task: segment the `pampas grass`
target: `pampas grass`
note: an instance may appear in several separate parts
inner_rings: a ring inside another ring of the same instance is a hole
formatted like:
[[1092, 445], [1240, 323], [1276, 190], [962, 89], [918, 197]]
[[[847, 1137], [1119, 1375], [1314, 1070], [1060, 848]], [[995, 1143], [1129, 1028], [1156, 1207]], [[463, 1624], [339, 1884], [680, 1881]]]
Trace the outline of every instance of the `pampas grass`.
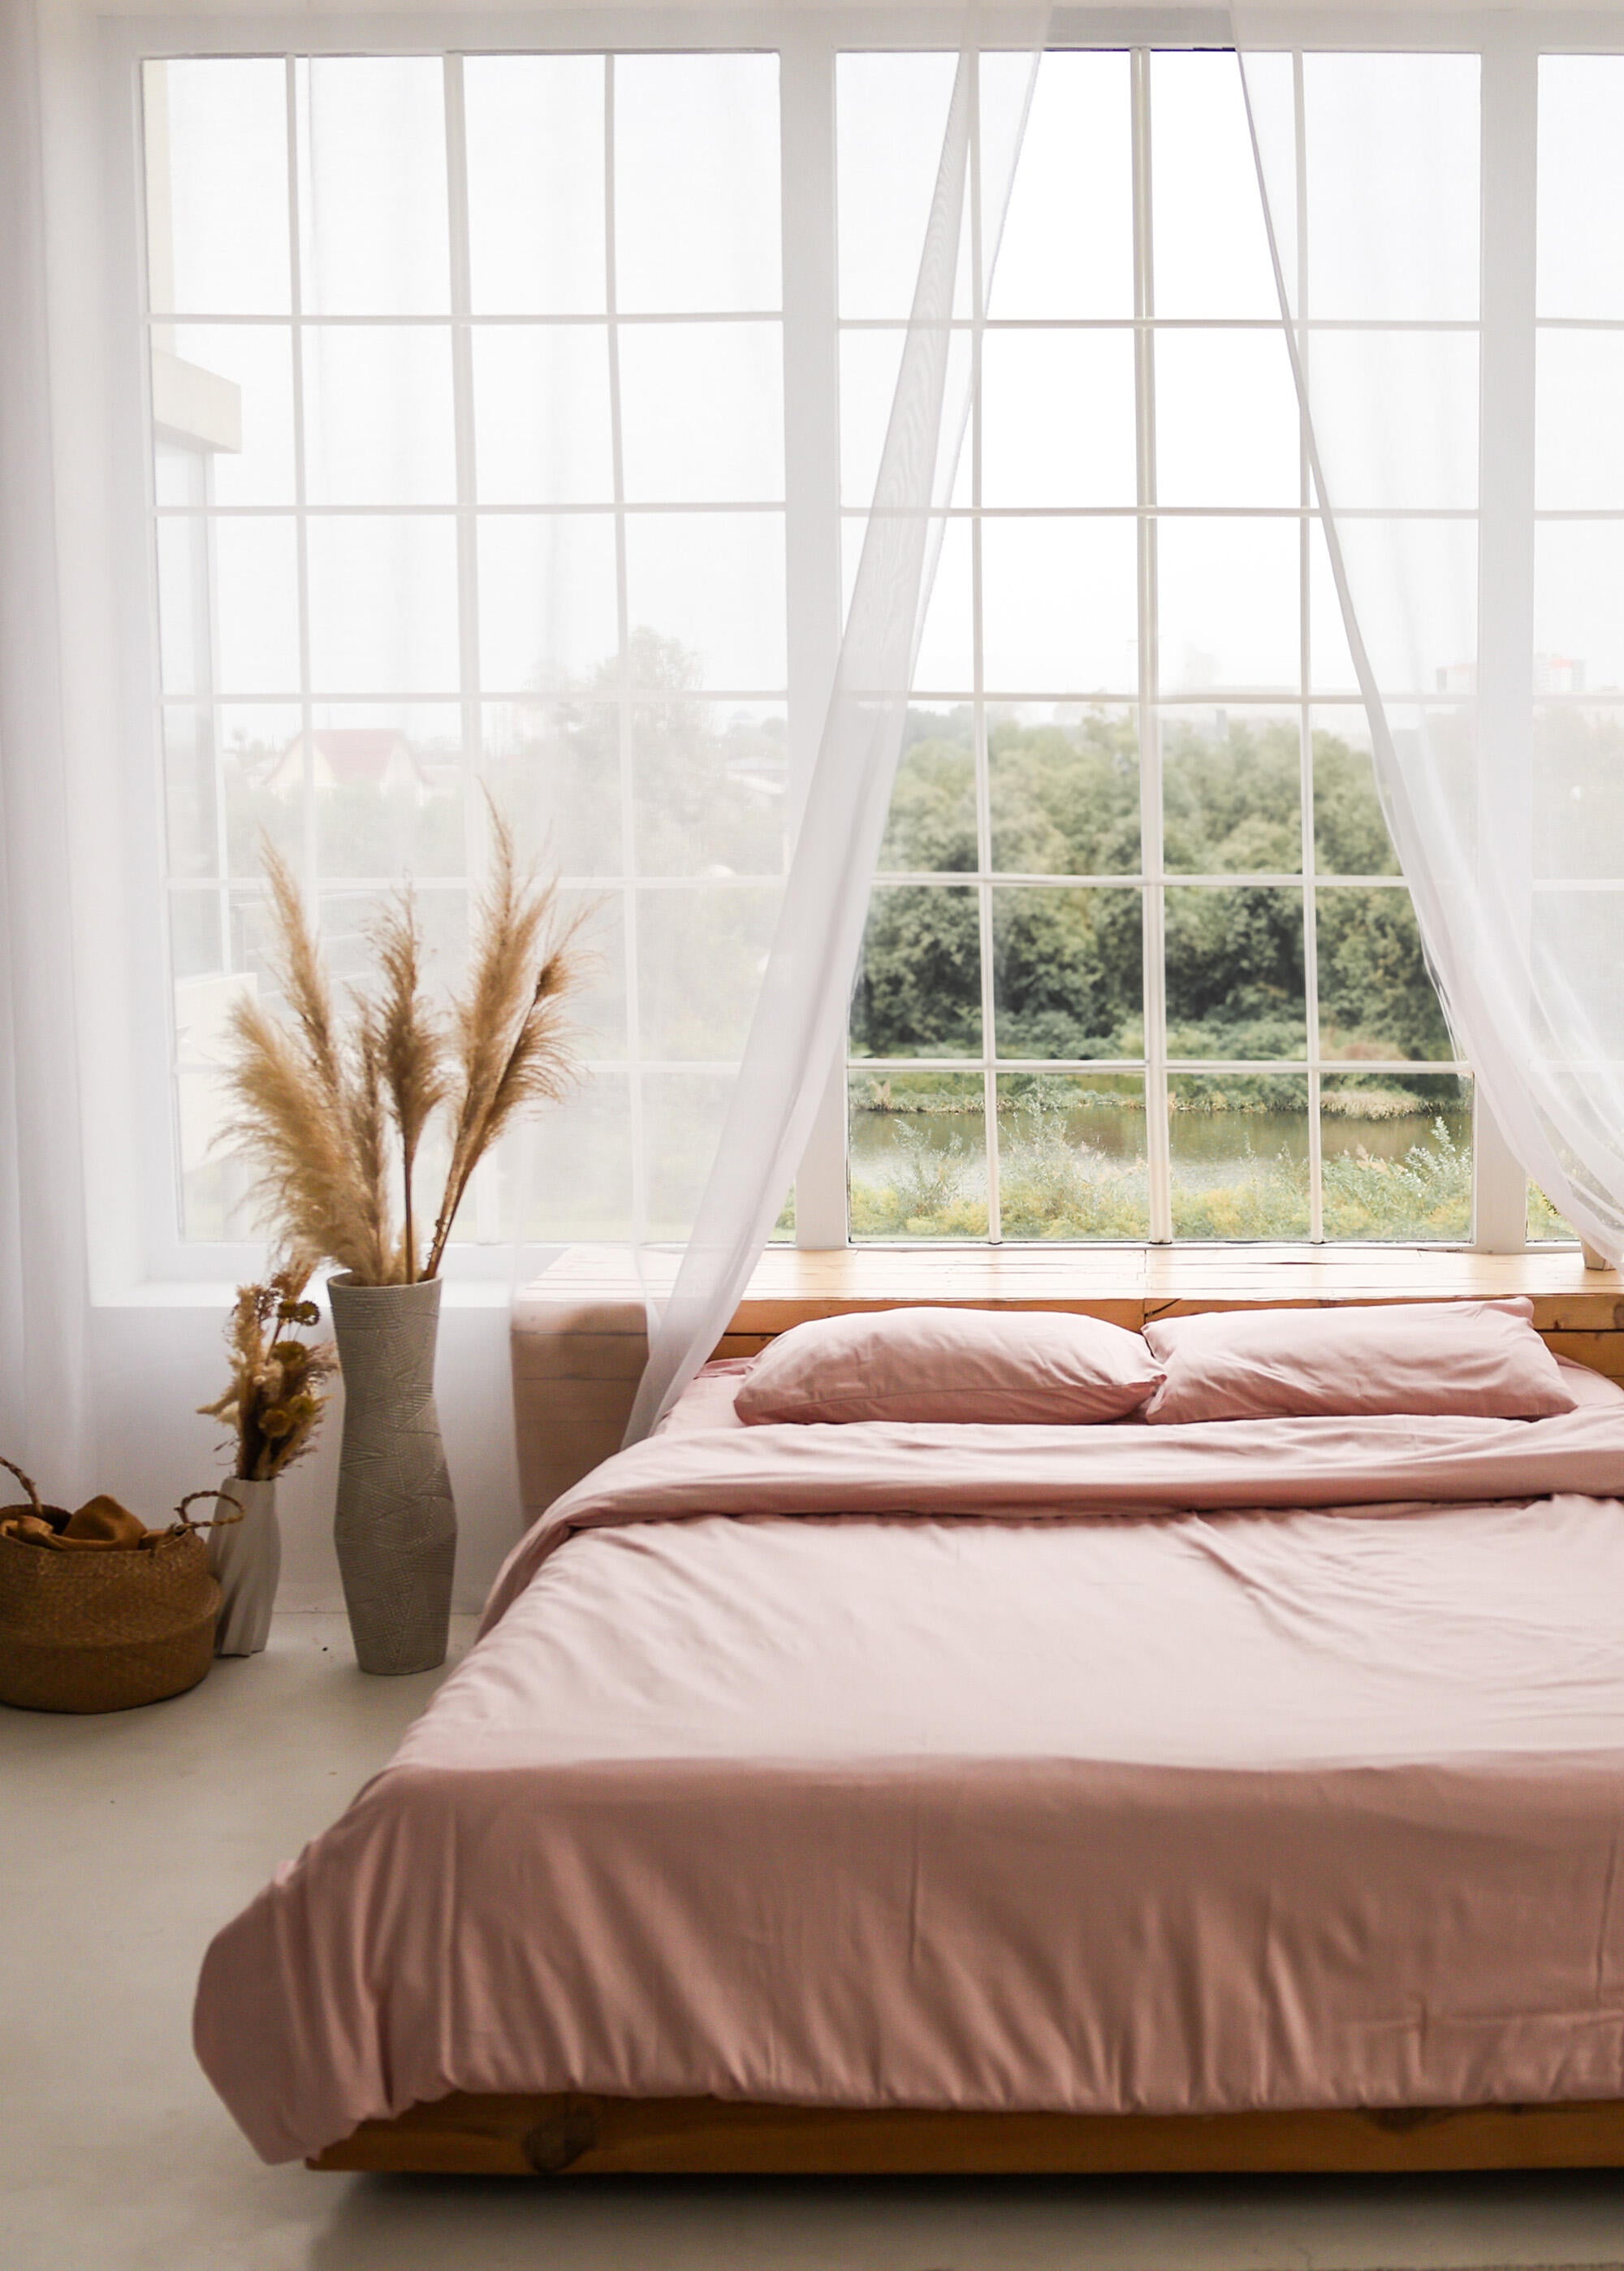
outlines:
[[[580, 916], [563, 913], [555, 883], [519, 869], [508, 824], [492, 807], [492, 877], [478, 910], [467, 985], [442, 1012], [426, 994], [423, 936], [409, 884], [375, 912], [366, 931], [377, 973], [374, 987], [353, 989], [346, 1016], [336, 1009], [321, 955], [290, 869], [267, 841], [262, 847], [277, 938], [271, 970], [291, 1013], [283, 1020], [246, 997], [231, 1012], [225, 1084], [232, 1109], [220, 1143], [253, 1170], [251, 1200], [259, 1218], [290, 1251], [334, 1262], [362, 1284], [409, 1284], [437, 1273], [471, 1176], [493, 1143], [523, 1112], [560, 1098], [578, 1077], [575, 1038], [565, 1005], [586, 972]], [[441, 1113], [449, 1117], [450, 1163], [426, 1256], [419, 1255], [416, 1173], [423, 1138]]]

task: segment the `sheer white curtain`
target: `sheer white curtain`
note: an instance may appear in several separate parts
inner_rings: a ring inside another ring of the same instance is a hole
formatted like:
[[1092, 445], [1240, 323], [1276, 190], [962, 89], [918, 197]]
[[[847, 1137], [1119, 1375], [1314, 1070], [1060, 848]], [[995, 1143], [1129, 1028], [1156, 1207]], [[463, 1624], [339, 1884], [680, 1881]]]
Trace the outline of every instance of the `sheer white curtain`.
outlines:
[[0, 302], [7, 311], [0, 332], [0, 1450], [26, 1466], [52, 1495], [70, 1500], [81, 1483], [86, 1269], [74, 1044], [72, 957], [57, 629], [52, 430], [48, 380], [44, 195], [36, 27], [32, 0], [0, 0]]
[[[651, 1349], [627, 1437], [644, 1435], [715, 1347], [768, 1237], [811, 1133], [829, 1067], [842, 1049], [846, 1015], [948, 503], [953, 492], [975, 376], [975, 347], [952, 323], [984, 309], [1049, 14], [1042, 5], [1027, 11], [969, 10], [960, 46], [894, 394], [826, 720], [811, 773], [766, 968], [703, 1194], [670, 1297], [650, 1286]], [[842, 226], [860, 232], [864, 216], [847, 214]]]
[[[1264, 197], [1328, 545], [1317, 635], [1339, 620], [1369, 720], [1377, 782], [1440, 994], [1460, 1048], [1518, 1162], [1599, 1255], [1624, 1254], [1624, 990], [1618, 979], [1624, 926], [1624, 749], [1612, 703], [1576, 699], [1624, 688], [1620, 537], [1615, 333], [1584, 326], [1624, 321], [1624, 180], [1616, 131], [1624, 69], [1618, 57], [1540, 58], [1538, 14], [1465, 19], [1458, 52], [1294, 53], [1313, 17], [1239, 4], [1233, 18]], [[1594, 26], [1617, 42], [1624, 12], [1598, 11]]]

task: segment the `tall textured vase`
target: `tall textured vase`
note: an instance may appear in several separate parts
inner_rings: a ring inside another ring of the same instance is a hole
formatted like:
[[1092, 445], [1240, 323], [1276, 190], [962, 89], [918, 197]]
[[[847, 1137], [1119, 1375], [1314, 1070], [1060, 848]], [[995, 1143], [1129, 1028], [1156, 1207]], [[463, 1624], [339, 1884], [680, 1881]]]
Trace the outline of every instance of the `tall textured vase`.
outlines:
[[220, 1585], [222, 1598], [216, 1627], [215, 1654], [242, 1657], [264, 1649], [280, 1572], [281, 1549], [274, 1479], [252, 1480], [233, 1476], [222, 1486], [217, 1499], [220, 1512], [229, 1516], [234, 1506], [242, 1518], [215, 1523], [209, 1532], [208, 1554], [210, 1571]]
[[447, 1649], [456, 1538], [456, 1515], [432, 1389], [441, 1284], [434, 1278], [407, 1285], [362, 1286], [344, 1272], [328, 1281], [345, 1389], [345, 1407], [334, 1537], [358, 1662], [364, 1672], [394, 1675], [432, 1669], [443, 1662]]

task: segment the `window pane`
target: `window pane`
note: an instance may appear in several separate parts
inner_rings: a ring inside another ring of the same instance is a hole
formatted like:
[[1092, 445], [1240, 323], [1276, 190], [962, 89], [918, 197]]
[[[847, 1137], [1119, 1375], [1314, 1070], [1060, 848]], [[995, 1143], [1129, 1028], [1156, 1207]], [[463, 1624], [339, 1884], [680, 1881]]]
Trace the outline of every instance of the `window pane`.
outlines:
[[1136, 873], [1140, 865], [1140, 799], [1136, 711], [1124, 708], [1026, 705], [994, 713], [989, 721], [989, 761], [993, 866], [1006, 872], [1082, 875]]
[[1049, 52], [1041, 60], [998, 255], [989, 312], [999, 319], [1127, 318], [1133, 313], [1130, 61], [1126, 53]]
[[850, 1024], [853, 1055], [979, 1055], [982, 1046], [981, 987], [977, 894], [972, 888], [927, 886], [877, 886], [871, 896]]
[[[1344, 518], [1338, 530], [1352, 588], [1359, 598], [1359, 625], [1377, 686], [1385, 694], [1413, 696], [1472, 691], [1476, 665], [1478, 531], [1473, 520]], [[1357, 692], [1326, 551], [1316, 539], [1309, 557], [1314, 690], [1326, 693]]]
[[[310, 740], [310, 778], [315, 812], [318, 861], [324, 875], [390, 879], [403, 873], [419, 877], [459, 875], [468, 867], [464, 807], [465, 762], [460, 709], [449, 704], [383, 707], [323, 704], [315, 710]], [[304, 781], [304, 738], [301, 732], [266, 782], [271, 792], [296, 801]]]
[[1345, 709], [1320, 709], [1313, 713], [1313, 785], [1316, 864], [1323, 875], [1397, 875], [1399, 871], [1380, 804], [1370, 752], [1368, 731], [1361, 708], [1351, 706]]
[[730, 503], [782, 501], [784, 490], [782, 344], [778, 324], [668, 324], [626, 328], [619, 336], [619, 353], [626, 496], [632, 502]]
[[184, 485], [172, 489], [160, 469], [157, 495], [159, 504], [290, 505], [294, 502], [292, 333], [280, 326], [222, 325], [159, 327], [154, 332], [152, 376], [154, 426], [159, 438], [159, 465], [173, 468], [178, 457], [191, 460]]
[[1427, 968], [1410, 895], [1398, 886], [1357, 889], [1321, 886], [1316, 893], [1321, 1053], [1327, 1060], [1450, 1060], [1456, 1054]]
[[787, 753], [785, 713], [780, 706], [730, 707], [673, 696], [635, 703], [630, 717], [634, 810], [640, 873], [774, 876], [783, 871]]
[[[899, 377], [905, 334], [898, 328], [842, 330], [840, 344], [842, 499], [846, 505], [866, 510], [872, 502]], [[949, 404], [962, 402], [967, 389], [970, 351], [969, 333], [962, 330], [953, 332], [949, 345], [943, 399]], [[972, 452], [968, 445], [959, 450], [951, 503], [961, 510], [971, 503]], [[945, 480], [945, 464], [936, 471], [938, 490]]]
[[484, 751], [492, 793], [514, 827], [516, 840], [527, 856], [551, 857], [564, 874], [589, 876], [618, 873], [623, 868], [619, 712], [614, 705], [600, 703], [536, 701], [486, 704], [484, 715]]
[[310, 602], [310, 645], [313, 689], [317, 694], [455, 692], [459, 678], [456, 547], [455, 525], [449, 515], [431, 518], [408, 516], [312, 518], [307, 534]]
[[649, 1071], [643, 1074], [641, 1083], [648, 1187], [645, 1234], [655, 1240], [684, 1240], [690, 1232], [713, 1160], [716, 1130], [733, 1084], [731, 1073]]
[[167, 695], [296, 693], [299, 683], [297, 554], [292, 518], [212, 519], [189, 517], [161, 520], [157, 531], [163, 686]]
[[[278, 793], [272, 784], [301, 732], [301, 712], [293, 704], [258, 705], [221, 704], [213, 712], [213, 732], [218, 737], [218, 768], [227, 875], [237, 880], [257, 879], [262, 871], [262, 842], [267, 838], [285, 857], [297, 863], [303, 856], [302, 800], [297, 793]], [[206, 741], [206, 720], [198, 719], [199, 741]]]
[[165, 706], [163, 726], [168, 873], [174, 878], [218, 876], [220, 867], [219, 837], [220, 800], [217, 787], [218, 763], [214, 712], [211, 707], [171, 704]]
[[1317, 318], [1472, 320], [1479, 315], [1479, 71], [1475, 55], [1341, 54], [1305, 56], [1309, 308]]
[[1175, 1076], [1169, 1083], [1173, 1228], [1178, 1240], [1305, 1240], [1310, 1228], [1307, 1082], [1305, 1077], [1223, 1075], [1212, 1076]]
[[778, 892], [745, 886], [713, 886], [686, 890], [641, 890], [636, 897], [638, 927], [638, 1018], [644, 1056], [708, 1056], [735, 1059], [743, 1050], [756, 999], [756, 980], [768, 955], [779, 905]]
[[1478, 340], [1473, 331], [1317, 331], [1309, 340], [1310, 383], [1328, 493], [1340, 510], [1473, 510], [1478, 503]]
[[1156, 497], [1163, 506], [1296, 506], [1301, 488], [1298, 399], [1284, 333], [1278, 330], [1164, 331], [1155, 333]]
[[[1561, 973], [1570, 968], [1617, 968], [1619, 940], [1624, 936], [1624, 884], [1607, 887], [1593, 884], [1566, 888], [1548, 886], [1534, 892], [1529, 951], [1536, 972]], [[1582, 996], [1548, 978], [1533, 998], [1535, 1048], [1558, 1061], [1602, 1061], [1616, 1079], [1624, 1061], [1624, 988], [1616, 987], [1598, 996]]]
[[982, 369], [983, 433], [982, 497], [986, 507], [1132, 504], [1136, 493], [1133, 350], [1131, 334], [1126, 331], [989, 331], [983, 339]]
[[627, 312], [775, 309], [781, 304], [777, 58], [773, 55], [621, 56], [614, 58], [616, 271], [619, 307]]
[[1161, 722], [1163, 797], [1164, 864], [1168, 869], [1196, 873], [1291, 873], [1301, 870], [1301, 730], [1295, 712], [1164, 711]]
[[1538, 304], [1540, 316], [1624, 319], [1624, 143], [1617, 130], [1624, 97], [1624, 56], [1593, 55], [1540, 56], [1538, 139]]
[[593, 314], [604, 310], [606, 267], [604, 198], [604, 61], [598, 56], [467, 56], [463, 66], [466, 134], [471, 301], [477, 314]]
[[307, 499], [313, 506], [454, 503], [456, 493], [450, 336], [446, 327], [345, 325], [309, 325], [303, 333]]
[[1004, 888], [993, 893], [994, 990], [998, 1055], [1005, 1058], [1132, 1058], [1143, 1053], [1143, 915], [1138, 890], [1062, 887]]
[[291, 306], [285, 66], [281, 59], [208, 59], [147, 61], [143, 76], [147, 182], [149, 304], [155, 313], [286, 314]]
[[1543, 879], [1605, 876], [1616, 880], [1624, 806], [1624, 711], [1613, 704], [1546, 703], [1535, 711], [1534, 776], [1539, 789], [1533, 800], [1535, 876]]
[[1549, 674], [1587, 691], [1624, 691], [1624, 614], [1615, 599], [1624, 576], [1624, 521], [1541, 523], [1535, 531], [1535, 647]]
[[527, 1203], [519, 1234], [535, 1241], [620, 1242], [634, 1234], [631, 1139], [633, 1122], [631, 1084], [626, 1076], [595, 1069], [577, 1094], [522, 1123], [510, 1158], [511, 1187]]
[[837, 115], [840, 315], [844, 318], [905, 318], [911, 309], [958, 59], [952, 54], [846, 54], [837, 59]]
[[471, 338], [478, 495], [484, 504], [611, 503], [614, 495], [612, 446], [607, 329], [592, 325], [538, 326], [474, 327]]
[[592, 888], [560, 892], [560, 907], [567, 916], [583, 910], [581, 942], [589, 957], [582, 989], [572, 1001], [571, 1013], [582, 1034], [583, 1056], [589, 1061], [624, 1061], [629, 1054], [627, 969], [627, 894], [618, 890], [602, 891]]
[[[950, 521], [943, 533], [915, 668], [914, 683], [916, 692], [932, 695], [969, 694], [974, 685], [974, 619], [971, 533], [968, 520]], [[855, 555], [849, 568], [855, 573]]]
[[762, 967], [769, 949], [780, 897], [775, 890], [717, 885], [638, 891], [636, 895], [638, 999], [642, 1054], [653, 1058], [735, 1060], [743, 1050]]
[[1305, 1054], [1306, 1031], [1303, 968], [1302, 892], [1294, 887], [1169, 887], [1165, 895], [1168, 1047], [1170, 1056], [1259, 1060], [1301, 1057]]
[[1161, 691], [1170, 694], [1245, 689], [1291, 691], [1300, 683], [1300, 541], [1297, 520], [1216, 519], [1160, 520], [1157, 532]]
[[1139, 1076], [1003, 1075], [998, 1081], [998, 1128], [1001, 1230], [1005, 1240], [1144, 1240], [1149, 1234], [1145, 1088]]
[[[322, 889], [317, 904], [323, 952], [336, 982], [343, 985], [361, 982], [371, 977], [373, 963], [367, 933], [378, 907], [377, 893], [371, 888]], [[469, 893], [464, 884], [419, 886], [417, 895], [419, 917], [429, 964], [436, 984], [453, 988], [461, 982], [467, 963]]]
[[481, 519], [478, 525], [481, 681], [493, 694], [558, 689], [568, 685], [613, 687], [619, 674], [619, 645], [615, 536], [611, 517], [508, 515]]
[[1279, 317], [1279, 311], [1238, 66], [1233, 53], [1159, 53], [1151, 59], [1154, 311], [1161, 317]]
[[449, 302], [443, 71], [439, 58], [373, 56], [301, 58], [295, 66], [300, 133], [302, 293], [307, 315], [446, 314]]
[[783, 519], [780, 513], [727, 514], [667, 513], [628, 517], [626, 532], [628, 617], [634, 634], [649, 630], [685, 649], [697, 674], [693, 683], [741, 692], [773, 692], [786, 681]]
[[904, 742], [878, 865], [881, 871], [940, 872], [974, 870], [977, 864], [975, 754], [970, 711], [966, 708], [945, 713], [910, 709], [904, 730]]
[[1467, 1240], [1472, 1235], [1472, 1159], [1471, 1082], [1451, 1076], [1331, 1076], [1321, 1083], [1324, 1234], [1329, 1240], [1424, 1241]]
[[983, 1084], [980, 1074], [891, 1071], [879, 1076], [854, 1072], [849, 1080], [849, 1173], [852, 1240], [984, 1240], [988, 1227]]
[[1543, 330], [1537, 335], [1537, 505], [1543, 510], [1624, 508], [1624, 436], [1616, 411], [1624, 383], [1624, 336], [1615, 331]]
[[984, 667], [987, 689], [1000, 696], [1131, 693], [1138, 683], [1136, 532], [1131, 517], [1117, 519], [1051, 518], [988, 522], [983, 532]]

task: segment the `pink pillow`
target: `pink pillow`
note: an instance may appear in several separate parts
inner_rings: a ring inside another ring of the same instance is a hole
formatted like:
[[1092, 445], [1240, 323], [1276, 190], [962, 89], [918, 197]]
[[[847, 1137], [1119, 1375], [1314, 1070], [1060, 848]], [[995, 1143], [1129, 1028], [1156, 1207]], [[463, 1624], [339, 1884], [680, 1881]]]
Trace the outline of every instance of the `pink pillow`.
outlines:
[[1146, 1420], [1163, 1423], [1285, 1416], [1386, 1414], [1450, 1414], [1511, 1418], [1543, 1418], [1573, 1410], [1577, 1403], [1551, 1353], [1531, 1326], [1532, 1302], [1521, 1297], [1505, 1299], [1201, 1314], [1146, 1324], [1144, 1338], [1167, 1368], [1167, 1378], [1146, 1410]]
[[951, 1307], [913, 1307], [830, 1318], [797, 1325], [781, 1335], [758, 1358], [735, 1398], [738, 1416], [747, 1424], [893, 1420], [1013, 1423], [1083, 1423], [1119, 1418], [1139, 1406], [1164, 1376], [1138, 1335], [1101, 1320], [1050, 1312], [1000, 1312]]

